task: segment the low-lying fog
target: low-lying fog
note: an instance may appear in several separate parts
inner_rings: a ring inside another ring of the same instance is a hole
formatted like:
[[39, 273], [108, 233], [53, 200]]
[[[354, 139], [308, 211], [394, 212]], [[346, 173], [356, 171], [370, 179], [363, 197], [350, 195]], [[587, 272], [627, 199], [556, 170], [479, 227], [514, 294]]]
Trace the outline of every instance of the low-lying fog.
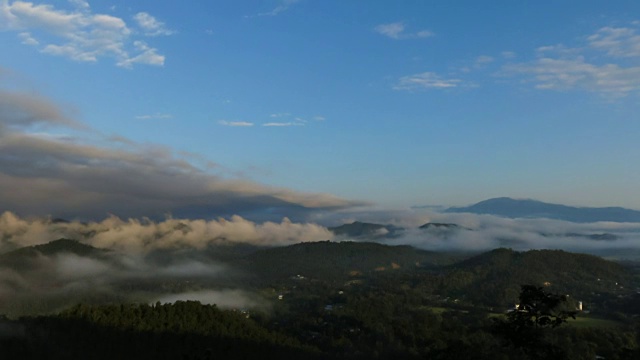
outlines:
[[[28, 257], [20, 266], [8, 266], [0, 257], [0, 313], [14, 314], [57, 311], [69, 305], [69, 300], [98, 302], [105, 301], [172, 302], [179, 300], [197, 300], [228, 308], [269, 307], [256, 290], [246, 287], [244, 281], [247, 275], [238, 270], [233, 261], [209, 256], [216, 245], [249, 245], [265, 247], [282, 246], [303, 242], [330, 240], [338, 241], [353, 240], [345, 237], [335, 237], [327, 227], [313, 223], [294, 223], [286, 219], [279, 222], [256, 223], [237, 216], [227, 219], [207, 220], [169, 219], [158, 222], [111, 217], [99, 222], [84, 223], [21, 218], [9, 212], [0, 215], [0, 255], [21, 247], [43, 244], [56, 239], [67, 238], [108, 251], [85, 257], [72, 254], [59, 253], [51, 256]], [[441, 251], [484, 251], [499, 247], [508, 247], [516, 250], [555, 249], [604, 255], [630, 257], [640, 255], [640, 224], [603, 222], [582, 224], [543, 219], [508, 219], [485, 215], [410, 212], [390, 214], [386, 219], [379, 212], [357, 220], [396, 225], [405, 229], [391, 238], [378, 234], [376, 241], [392, 245], [408, 244], [422, 249]], [[419, 229], [419, 226], [430, 222], [457, 225]], [[346, 214], [340, 220], [346, 222], [354, 221]], [[357, 241], [366, 241], [360, 236]]]

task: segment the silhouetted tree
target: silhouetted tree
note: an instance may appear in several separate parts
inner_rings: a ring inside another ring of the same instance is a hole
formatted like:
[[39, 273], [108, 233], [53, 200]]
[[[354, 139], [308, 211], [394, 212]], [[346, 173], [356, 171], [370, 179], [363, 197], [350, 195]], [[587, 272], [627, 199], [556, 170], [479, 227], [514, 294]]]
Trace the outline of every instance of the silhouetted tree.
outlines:
[[548, 329], [556, 328], [566, 322], [569, 317], [574, 318], [576, 312], [567, 310], [567, 296], [548, 293], [543, 288], [530, 285], [522, 285], [519, 297], [520, 302], [514, 310], [508, 313], [506, 319], [496, 319], [494, 325], [495, 332], [507, 340], [507, 344], [523, 351], [527, 357], [537, 359], [565, 359], [564, 351], [546, 340]]

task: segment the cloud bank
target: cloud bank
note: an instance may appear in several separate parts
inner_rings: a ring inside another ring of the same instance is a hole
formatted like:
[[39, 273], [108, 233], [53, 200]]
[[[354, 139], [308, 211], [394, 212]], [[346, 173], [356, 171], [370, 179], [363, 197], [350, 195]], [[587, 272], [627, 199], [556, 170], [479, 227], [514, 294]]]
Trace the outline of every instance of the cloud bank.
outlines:
[[[382, 220], [383, 213], [374, 214], [372, 219], [384, 224], [388, 223], [406, 228], [405, 232], [397, 238], [382, 240], [382, 242], [393, 245], [411, 245], [422, 249], [438, 251], [486, 251], [497, 248], [505, 247], [520, 251], [535, 249], [555, 249], [604, 255], [612, 254], [618, 251], [618, 255], [623, 255], [622, 250], [633, 250], [627, 254], [631, 257], [640, 256], [640, 223], [619, 223], [611, 222], [577, 223], [546, 219], [511, 219], [488, 215], [440, 213], [420, 211], [393, 212], [386, 222]], [[450, 228], [436, 227], [429, 229], [418, 229], [426, 223], [435, 223], [454, 224], [458, 227]]]
[[324, 227], [313, 223], [295, 223], [286, 218], [280, 222], [256, 223], [235, 215], [228, 219], [207, 220], [171, 219], [157, 222], [135, 219], [123, 220], [114, 216], [99, 222], [63, 222], [46, 219], [23, 219], [10, 212], [4, 212], [0, 217], [0, 253], [19, 247], [37, 245], [61, 238], [76, 239], [99, 248], [110, 249], [128, 253], [145, 253], [159, 249], [176, 249], [189, 248], [202, 249], [212, 245], [222, 245], [236, 243], [249, 244], [259, 246], [280, 246], [303, 242], [328, 240], [334, 235]]
[[189, 157], [180, 156], [166, 147], [140, 144], [124, 139], [106, 138], [91, 132], [55, 104], [38, 95], [0, 90], [0, 211], [12, 211], [23, 216], [47, 216], [89, 219], [101, 219], [111, 213], [121, 217], [141, 217], [162, 218], [167, 214], [183, 217], [214, 218], [218, 216], [240, 215], [258, 219], [281, 219], [286, 216], [300, 220], [313, 211], [325, 211], [357, 206], [363, 203], [343, 199], [327, 194], [312, 194], [265, 186], [249, 181], [230, 177], [216, 167], [203, 169]]

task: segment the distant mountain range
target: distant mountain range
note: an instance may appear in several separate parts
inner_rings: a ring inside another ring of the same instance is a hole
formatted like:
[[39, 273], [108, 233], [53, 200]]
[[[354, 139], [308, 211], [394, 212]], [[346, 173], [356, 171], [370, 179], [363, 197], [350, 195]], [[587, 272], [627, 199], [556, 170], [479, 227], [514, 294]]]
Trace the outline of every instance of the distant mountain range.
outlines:
[[553, 204], [529, 199], [514, 199], [506, 197], [485, 200], [466, 207], [452, 207], [447, 209], [446, 212], [453, 213], [463, 213], [486, 214], [512, 218], [547, 218], [582, 223], [603, 221], [620, 222], [640, 222], [640, 211], [633, 210], [620, 207], [575, 207], [557, 204]]

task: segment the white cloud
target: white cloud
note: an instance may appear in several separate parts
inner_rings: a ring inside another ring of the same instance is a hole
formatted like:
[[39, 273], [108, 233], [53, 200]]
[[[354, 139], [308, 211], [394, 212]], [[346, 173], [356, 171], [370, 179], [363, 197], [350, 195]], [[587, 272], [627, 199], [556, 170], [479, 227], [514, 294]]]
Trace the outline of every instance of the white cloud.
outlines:
[[313, 120], [320, 121], [324, 121], [327, 119], [323, 116], [315, 116], [314, 115]]
[[175, 33], [174, 31], [167, 29], [164, 23], [157, 20], [156, 18], [145, 12], [140, 12], [135, 15], [134, 18], [138, 24], [139, 27], [143, 30], [145, 35], [150, 36], [171, 35]]
[[433, 32], [427, 30], [423, 30], [418, 32], [414, 35], [419, 38], [424, 38], [431, 37], [435, 35]]
[[222, 120], [218, 122], [219, 124], [224, 126], [239, 127], [250, 127], [254, 125], [253, 123], [244, 121], [228, 121]]
[[405, 33], [405, 26], [403, 22], [394, 22], [396, 23], [380, 24], [373, 29], [378, 33], [393, 39], [423, 38], [434, 36], [433, 32], [426, 30], [422, 30], [415, 33]]
[[[136, 253], [147, 252], [157, 249], [186, 248], [202, 249], [215, 244], [241, 243], [265, 246], [287, 245], [302, 242], [329, 240], [333, 237], [331, 232], [323, 226], [307, 222], [293, 222], [286, 217], [277, 222], [269, 221], [257, 223], [238, 216], [232, 216], [226, 219], [220, 218], [214, 220], [166, 218], [160, 221], [125, 219], [111, 216], [101, 221], [80, 222], [76, 221], [58, 223], [45, 219], [22, 218], [11, 212], [0, 212], [0, 252], [16, 246], [30, 246], [63, 237], [81, 239], [96, 247]], [[163, 274], [181, 275], [198, 272], [204, 275], [219, 272], [221, 268], [205, 269], [198, 262], [173, 266], [163, 270]]]
[[274, 118], [288, 117], [292, 115], [289, 113], [274, 113], [270, 115], [269, 116], [269, 117]]
[[491, 56], [485, 55], [480, 55], [475, 58], [472, 62], [467, 64], [467, 65], [460, 68], [459, 70], [464, 73], [469, 73], [475, 70], [480, 70], [486, 68], [487, 66], [495, 61], [495, 58]]
[[68, 0], [69, 2], [73, 4], [77, 7], [81, 9], [88, 9], [90, 8], [89, 3], [83, 0]]
[[493, 57], [485, 55], [481, 55], [476, 58], [475, 63], [477, 65], [482, 65], [486, 64], [491, 63], [495, 60]]
[[536, 83], [535, 87], [539, 89], [562, 90], [579, 89], [599, 93], [605, 97], [614, 98], [623, 97], [640, 90], [640, 67], [624, 67], [614, 64], [596, 65], [588, 63], [582, 55], [571, 59], [553, 58], [544, 57], [529, 63], [508, 65], [504, 67], [505, 73], [531, 75], [532, 79], [527, 80]]
[[267, 127], [280, 127], [299, 126], [304, 126], [304, 123], [300, 122], [270, 122], [262, 125], [262, 126]]
[[411, 91], [429, 89], [441, 89], [454, 88], [462, 85], [462, 80], [458, 79], [450, 79], [444, 78], [432, 72], [425, 72], [417, 74], [401, 77], [393, 87], [394, 90], [406, 90]]
[[174, 117], [170, 114], [162, 113], [154, 113], [156, 114], [152, 114], [140, 115], [134, 117], [137, 119], [143, 120], [152, 119], [169, 119]]
[[[637, 29], [629, 27], [625, 28], [604, 27], [586, 38], [586, 46], [578, 47], [571, 47], [560, 44], [548, 46], [542, 46], [536, 49], [537, 59], [531, 61], [504, 65], [502, 74], [514, 76], [523, 76], [523, 81], [535, 84], [535, 88], [545, 90], [578, 90], [596, 93], [610, 100], [625, 97], [631, 94], [640, 92], [640, 66], [635, 66], [628, 63], [613, 63], [611, 59], [640, 57], [640, 36]], [[603, 55], [610, 58], [603, 62]]]
[[[115, 59], [117, 66], [130, 67], [135, 63], [160, 66], [164, 64], [165, 56], [158, 54], [158, 50], [132, 38], [134, 34], [123, 19], [110, 15], [93, 13], [85, 0], [70, 0], [71, 9], [64, 9], [48, 4], [35, 4], [31, 2], [0, 0], [0, 30], [17, 31], [24, 44], [38, 46], [41, 52], [47, 54], [66, 57], [76, 61], [85, 62], [95, 62], [104, 57]], [[159, 22], [149, 15], [143, 28], [149, 35], [166, 35], [169, 31]]]
[[393, 39], [399, 39], [401, 34], [404, 32], [405, 27], [403, 23], [398, 22], [396, 23], [382, 24], [375, 27], [375, 30], [379, 33]]
[[33, 38], [29, 32], [23, 32], [18, 34], [19, 38], [22, 39], [22, 44], [35, 46], [39, 45], [39, 42], [34, 38]]
[[516, 57], [516, 53], [512, 51], [505, 51], [501, 52], [502, 57], [506, 59], [511, 59]]
[[286, 11], [293, 5], [299, 2], [299, 0], [280, 0], [279, 5], [278, 5], [273, 9], [267, 12], [261, 13], [251, 16], [245, 16], [248, 17], [253, 17], [272, 16], [276, 16]]
[[588, 37], [589, 45], [593, 48], [601, 51], [605, 51], [609, 56], [620, 57], [640, 57], [640, 34], [638, 34], [637, 29], [631, 28], [621, 28], [605, 27], [600, 29], [594, 34]]
[[150, 65], [163, 66], [165, 60], [165, 56], [157, 53], [157, 49], [149, 47], [145, 42], [141, 41], [134, 41], [134, 47], [138, 50], [139, 54], [133, 57], [131, 57], [117, 63], [117, 65], [123, 67], [127, 68], [131, 68], [133, 64], [137, 63]]

